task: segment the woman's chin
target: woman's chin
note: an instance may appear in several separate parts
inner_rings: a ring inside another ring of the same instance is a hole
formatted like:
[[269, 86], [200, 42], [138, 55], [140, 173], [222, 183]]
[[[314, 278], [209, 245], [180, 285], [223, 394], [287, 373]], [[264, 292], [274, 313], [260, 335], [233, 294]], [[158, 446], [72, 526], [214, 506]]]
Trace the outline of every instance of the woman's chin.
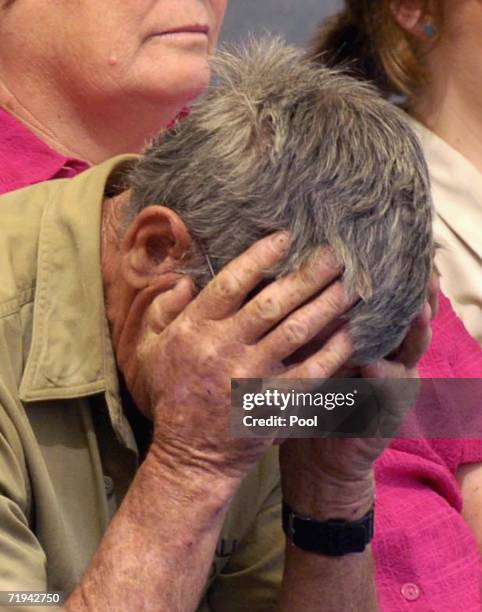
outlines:
[[175, 66], [170, 62], [163, 65], [162, 69], [153, 73], [152, 69], [146, 74], [137, 79], [143, 97], [151, 98], [153, 102], [171, 105], [185, 105], [204, 93], [210, 83], [210, 71], [206, 54], [204, 57], [194, 54], [186, 54], [187, 57], [180, 57], [178, 61], [174, 62]]

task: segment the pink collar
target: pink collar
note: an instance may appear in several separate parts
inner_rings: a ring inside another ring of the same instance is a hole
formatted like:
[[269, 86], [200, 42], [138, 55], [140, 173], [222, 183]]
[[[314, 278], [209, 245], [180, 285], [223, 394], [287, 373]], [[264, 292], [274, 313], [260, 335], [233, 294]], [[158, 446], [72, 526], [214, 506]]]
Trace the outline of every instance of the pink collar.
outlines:
[[4, 193], [46, 180], [70, 177], [76, 175], [89, 167], [88, 163], [82, 160], [62, 156], [43, 142], [25, 126], [3, 109], [0, 108], [0, 193]]

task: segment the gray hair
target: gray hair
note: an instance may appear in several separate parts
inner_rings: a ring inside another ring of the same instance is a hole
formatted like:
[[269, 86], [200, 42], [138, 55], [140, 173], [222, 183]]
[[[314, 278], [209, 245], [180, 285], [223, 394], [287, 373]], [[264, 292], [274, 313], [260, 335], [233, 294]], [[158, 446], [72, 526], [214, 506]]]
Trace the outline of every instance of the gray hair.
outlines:
[[[349, 292], [357, 292], [363, 298], [347, 315], [356, 348], [354, 359], [361, 364], [384, 356], [397, 347], [424, 302], [432, 264], [432, 210], [428, 174], [421, 147], [400, 111], [377, 95], [371, 87], [337, 71], [311, 63], [300, 50], [286, 45], [279, 39], [267, 38], [220, 51], [213, 63], [215, 82], [201, 101], [195, 103], [189, 116], [167, 131], [150, 146], [131, 173], [132, 197], [128, 213], [131, 219], [144, 207], [156, 203], [168, 206], [180, 215], [194, 238], [218, 269], [243, 252], [255, 241], [277, 230], [289, 230], [292, 242], [288, 258], [269, 275], [281, 276], [304, 264], [321, 245], [330, 245], [345, 267], [344, 281]], [[201, 288], [210, 280], [209, 269], [198, 260], [190, 272]]]

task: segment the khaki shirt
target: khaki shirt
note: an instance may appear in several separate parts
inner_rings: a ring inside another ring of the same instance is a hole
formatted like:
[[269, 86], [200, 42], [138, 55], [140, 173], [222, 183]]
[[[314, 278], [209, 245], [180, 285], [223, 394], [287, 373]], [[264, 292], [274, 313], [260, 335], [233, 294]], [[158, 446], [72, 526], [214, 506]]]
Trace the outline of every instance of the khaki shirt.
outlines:
[[[70, 593], [79, 581], [101, 539], [111, 517], [130, 484], [139, 462], [135, 438], [121, 405], [118, 376], [105, 314], [100, 266], [100, 233], [102, 204], [107, 184], [111, 192], [121, 182], [122, 168], [133, 158], [124, 157], [109, 161], [73, 179], [48, 182], [0, 197], [0, 590], [56, 590]], [[201, 610], [234, 612], [244, 610], [265, 612], [274, 609], [277, 589], [281, 576], [284, 543], [280, 528], [280, 494], [276, 452], [269, 452], [244, 481], [230, 507], [215, 554]]]
[[432, 187], [432, 192], [436, 214], [434, 225], [435, 238], [441, 247], [436, 253], [436, 263], [441, 276], [441, 288], [449, 298], [455, 310], [472, 336], [482, 345], [482, 173], [461, 154], [434, 133], [415, 120], [410, 119], [411, 126], [420, 138], [429, 169]]

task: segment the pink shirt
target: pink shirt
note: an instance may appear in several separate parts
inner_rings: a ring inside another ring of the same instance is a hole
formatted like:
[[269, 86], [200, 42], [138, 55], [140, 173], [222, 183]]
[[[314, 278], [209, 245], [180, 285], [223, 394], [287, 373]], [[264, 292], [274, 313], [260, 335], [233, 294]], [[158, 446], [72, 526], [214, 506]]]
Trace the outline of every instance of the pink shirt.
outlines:
[[[374, 544], [377, 586], [382, 610], [389, 612], [403, 611], [420, 612], [480, 612], [480, 558], [474, 538], [461, 516], [461, 498], [455, 475], [457, 468], [464, 463], [482, 461], [482, 440], [395, 440], [376, 464], [377, 493], [376, 530]], [[45, 180], [74, 176], [88, 167], [87, 162], [62, 156], [51, 149], [11, 116], [0, 108], [0, 194]], [[467, 333], [445, 297], [440, 295], [440, 312], [433, 324], [432, 346], [421, 362], [420, 375], [427, 378], [462, 377], [482, 377], [482, 352], [479, 346]]]
[[0, 108], [0, 194], [50, 179], [71, 177], [88, 168], [88, 164], [81, 160], [66, 157], [57, 153], [44, 143], [27, 128], [4, 110]]
[[[378, 461], [375, 470], [377, 486], [375, 539], [373, 545], [376, 564], [376, 578], [380, 604], [383, 611], [442, 612], [479, 612], [482, 608], [480, 591], [481, 581], [481, 560], [475, 538], [461, 516], [462, 500], [455, 474], [460, 465], [482, 461], [482, 439], [396, 439]], [[432, 344], [419, 366], [420, 376], [426, 378], [482, 378], [482, 351], [478, 343], [470, 336], [453, 310], [448, 299], [440, 294], [440, 310], [432, 326], [433, 336]]]

